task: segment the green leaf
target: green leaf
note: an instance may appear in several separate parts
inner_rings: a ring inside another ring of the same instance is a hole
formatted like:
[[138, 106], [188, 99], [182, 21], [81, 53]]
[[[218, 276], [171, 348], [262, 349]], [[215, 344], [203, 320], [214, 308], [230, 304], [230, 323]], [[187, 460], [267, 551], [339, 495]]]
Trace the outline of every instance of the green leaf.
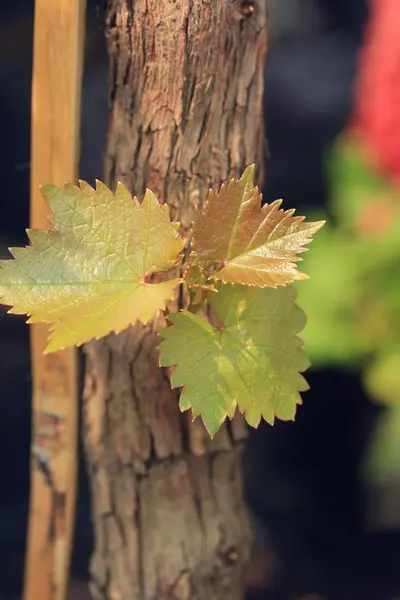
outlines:
[[83, 343], [91, 339], [104, 336], [112, 331], [119, 332], [138, 320], [146, 323], [160, 310], [164, 309], [166, 301], [173, 297], [177, 279], [153, 284], [148, 282], [148, 277], [153, 273], [170, 271], [177, 265], [184, 241], [178, 237], [179, 223], [170, 223], [168, 206], [160, 204], [151, 192], [147, 190], [142, 204], [132, 197], [123, 185], [119, 184], [115, 196], [102, 182], [97, 182], [95, 190], [82, 181], [79, 187], [69, 184], [63, 189], [53, 186], [46, 186], [41, 190], [51, 209], [51, 221], [56, 231], [27, 230], [33, 247], [10, 249], [15, 260], [0, 261], [0, 293], [2, 304], [12, 305], [11, 313], [30, 315], [29, 322], [51, 322], [51, 333], [48, 352]]
[[294, 420], [297, 404], [301, 403], [300, 391], [308, 390], [308, 384], [300, 374], [310, 365], [302, 348], [302, 342], [296, 334], [301, 331], [305, 323], [305, 316], [295, 303], [296, 291], [291, 287], [275, 289], [225, 285], [220, 285], [217, 292], [208, 293], [208, 301], [218, 321], [214, 326], [196, 314], [185, 312], [168, 316], [173, 325], [159, 333], [164, 339], [160, 346], [160, 366], [176, 366], [171, 377], [171, 387], [183, 387], [180, 402], [181, 411], [191, 408], [195, 418], [200, 415], [211, 436], [215, 433], [226, 417], [232, 417], [237, 405], [250, 425], [257, 426], [262, 418], [273, 425], [275, 417], [285, 420]]
[[298, 254], [303, 252], [315, 233], [321, 228], [324, 222], [308, 223], [304, 222], [304, 217], [293, 217], [295, 210], [283, 211], [280, 200], [268, 205], [261, 206], [261, 195], [253, 183], [254, 166], [247, 168], [240, 180], [231, 180], [228, 186], [222, 185], [219, 193], [210, 191], [203, 213], [197, 211], [193, 231], [193, 248], [197, 263], [203, 263], [205, 268], [213, 268], [212, 277], [225, 283], [234, 283], [264, 287], [269, 286], [273, 287], [285, 285], [294, 281], [307, 278], [305, 274], [298, 271], [296, 264], [299, 259]]

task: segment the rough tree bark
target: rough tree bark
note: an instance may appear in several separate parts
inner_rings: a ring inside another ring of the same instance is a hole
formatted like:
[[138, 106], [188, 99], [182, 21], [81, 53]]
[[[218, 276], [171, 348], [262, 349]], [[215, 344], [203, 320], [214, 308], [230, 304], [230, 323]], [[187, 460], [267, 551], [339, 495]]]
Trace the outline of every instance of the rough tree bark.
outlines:
[[[241, 476], [241, 451], [246, 428], [238, 416], [210, 442], [205, 434], [202, 425], [179, 413], [176, 393], [171, 391], [167, 375], [157, 365], [157, 333], [162, 317], [149, 326], [135, 326], [123, 334], [88, 344], [85, 395], [85, 437], [93, 495], [95, 549], [91, 565], [92, 593], [95, 600], [240, 600], [243, 595], [244, 573], [250, 550], [250, 527], [243, 498]], [[148, 187], [170, 205], [173, 219], [179, 219], [184, 230], [189, 228], [195, 205], [202, 202], [210, 185], [240, 174], [244, 166], [255, 161], [261, 166], [263, 139], [262, 114], [263, 67], [267, 44], [265, 2], [229, 0], [108, 0], [107, 21], [110, 74], [111, 119], [106, 160], [106, 183], [113, 185], [118, 179], [138, 195]], [[176, 302], [185, 303], [183, 290]]]

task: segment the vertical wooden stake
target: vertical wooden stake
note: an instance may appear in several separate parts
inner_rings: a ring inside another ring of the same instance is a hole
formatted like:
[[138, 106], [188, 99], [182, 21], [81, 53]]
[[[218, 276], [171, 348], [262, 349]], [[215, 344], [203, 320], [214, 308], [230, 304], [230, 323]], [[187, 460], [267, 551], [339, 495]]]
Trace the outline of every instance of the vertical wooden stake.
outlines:
[[[77, 455], [78, 374], [77, 354], [74, 349], [44, 356], [43, 352], [48, 334], [48, 327], [34, 324], [31, 328], [31, 349], [33, 380], [33, 410], [31, 490], [28, 542], [26, 563], [24, 600], [65, 600], [66, 594], [75, 511]], [[60, 185], [77, 179], [79, 158], [80, 109], [85, 11], [85, 0], [36, 0], [35, 6], [31, 144], [31, 228], [49, 228], [48, 209], [41, 195], [39, 186], [48, 183]]]

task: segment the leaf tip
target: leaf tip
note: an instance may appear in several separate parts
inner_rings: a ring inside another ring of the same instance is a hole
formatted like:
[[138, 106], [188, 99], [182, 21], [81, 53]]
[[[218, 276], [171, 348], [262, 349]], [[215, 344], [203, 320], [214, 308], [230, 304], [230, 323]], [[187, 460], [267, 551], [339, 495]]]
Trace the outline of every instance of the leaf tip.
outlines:
[[44, 199], [48, 202], [55, 194], [59, 189], [58, 187], [52, 184], [45, 184], [39, 186], [40, 191]]
[[111, 191], [105, 183], [98, 179], [95, 179], [95, 187], [96, 193], [103, 193], [107, 195], [112, 196], [112, 192]]
[[[81, 192], [87, 192], [94, 193], [95, 191], [93, 188], [89, 183], [84, 180], [79, 179], [78, 184], [79, 182], [79, 187]], [[97, 184], [97, 179], [96, 182]]]
[[241, 179], [246, 181], [248, 182], [252, 182], [254, 178], [255, 166], [255, 164], [250, 164], [252, 165], [247, 166], [242, 175]]
[[43, 355], [47, 355], [52, 354], [56, 352], [64, 350], [65, 348], [53, 342], [53, 341], [50, 336], [48, 340], [47, 339], [47, 344], [44, 350], [43, 351]]
[[45, 355], [45, 356], [56, 352], [56, 349], [52, 349], [49, 345], [43, 350], [43, 355]]
[[322, 228], [326, 223], [326, 220], [321, 220], [313, 223], [314, 227], [314, 232], [316, 232]]

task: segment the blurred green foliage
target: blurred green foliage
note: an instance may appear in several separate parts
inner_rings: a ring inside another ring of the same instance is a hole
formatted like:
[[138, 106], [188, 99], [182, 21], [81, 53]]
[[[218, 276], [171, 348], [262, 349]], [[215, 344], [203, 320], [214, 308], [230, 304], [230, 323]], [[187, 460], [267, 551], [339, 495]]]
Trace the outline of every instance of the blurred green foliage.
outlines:
[[334, 366], [361, 371], [366, 392], [372, 400], [390, 407], [379, 422], [373, 437], [366, 461], [365, 474], [373, 478], [387, 475], [395, 470], [400, 471], [400, 189], [375, 169], [372, 160], [356, 142], [348, 137], [341, 137], [328, 157], [327, 168], [331, 193], [327, 215], [315, 215], [318, 219], [326, 218], [328, 222], [304, 257], [304, 269], [311, 277], [307, 285], [298, 285], [298, 302], [308, 316], [308, 323], [302, 334], [307, 352], [314, 367]]

